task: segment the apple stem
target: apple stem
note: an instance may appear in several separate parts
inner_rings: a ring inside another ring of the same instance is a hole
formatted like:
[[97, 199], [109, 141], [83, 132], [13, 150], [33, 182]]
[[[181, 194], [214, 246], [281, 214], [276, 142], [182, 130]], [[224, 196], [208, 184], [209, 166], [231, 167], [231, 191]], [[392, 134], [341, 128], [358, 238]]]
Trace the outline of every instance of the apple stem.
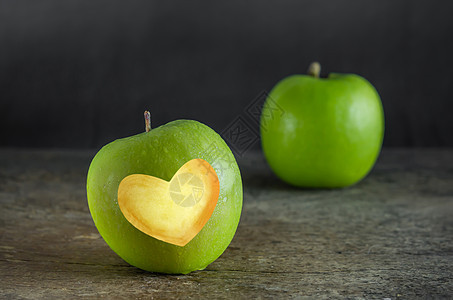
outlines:
[[321, 66], [319, 62], [312, 62], [309, 66], [307, 73], [312, 76], [316, 78], [319, 78], [320, 76]]
[[145, 111], [144, 113], [145, 123], [145, 131], [148, 132], [151, 130], [151, 118], [150, 113], [149, 111]]

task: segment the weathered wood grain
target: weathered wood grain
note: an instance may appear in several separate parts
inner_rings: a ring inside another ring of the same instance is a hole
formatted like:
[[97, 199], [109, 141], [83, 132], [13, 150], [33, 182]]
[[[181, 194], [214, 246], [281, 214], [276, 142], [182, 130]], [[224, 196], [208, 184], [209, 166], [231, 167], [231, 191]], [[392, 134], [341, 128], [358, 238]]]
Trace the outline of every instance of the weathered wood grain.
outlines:
[[97, 232], [88, 210], [85, 191], [86, 172], [93, 152], [58, 151], [38, 151], [3, 149], [0, 153], [0, 298], [24, 299], [75, 298], [220, 298], [378, 298], [453, 298], [453, 150], [412, 150], [408, 149], [384, 150], [376, 167], [366, 179], [353, 187], [339, 190], [303, 190], [290, 187], [282, 183], [273, 176], [259, 153], [250, 153], [239, 160], [244, 182], [244, 207], [241, 222], [234, 240], [225, 253], [205, 270], [179, 276], [147, 273], [128, 265], [109, 249]]

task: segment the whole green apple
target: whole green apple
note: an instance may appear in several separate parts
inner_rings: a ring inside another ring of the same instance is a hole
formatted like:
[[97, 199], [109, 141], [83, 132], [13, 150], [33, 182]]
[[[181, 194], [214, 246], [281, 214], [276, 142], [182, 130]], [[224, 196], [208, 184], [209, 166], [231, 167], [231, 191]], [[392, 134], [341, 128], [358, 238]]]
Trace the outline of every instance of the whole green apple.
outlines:
[[[87, 177], [87, 195], [89, 208], [98, 231], [112, 250], [131, 265], [151, 272], [185, 274], [195, 270], [203, 269], [223, 253], [233, 238], [239, 222], [242, 208], [242, 184], [240, 172], [232, 152], [220, 136], [208, 126], [192, 120], [177, 120], [143, 133], [113, 141], [102, 148], [92, 160]], [[123, 178], [132, 174], [144, 174], [154, 176], [169, 181], [183, 164], [196, 158], [204, 159], [211, 165], [217, 174], [220, 188], [217, 204], [210, 218], [198, 234], [187, 244], [183, 247], [161, 241], [144, 233], [129, 223], [120, 210], [118, 203], [118, 187]]]
[[294, 75], [283, 79], [271, 90], [263, 107], [260, 127], [263, 151], [272, 170], [284, 181], [295, 186], [315, 188], [333, 188], [349, 186], [364, 178], [372, 168], [380, 152], [384, 133], [384, 115], [381, 100], [375, 88], [366, 79], [354, 74], [342, 74], [332, 73], [326, 78], [319, 78], [320, 67], [319, 63], [313, 63], [308, 70], [311, 75]]

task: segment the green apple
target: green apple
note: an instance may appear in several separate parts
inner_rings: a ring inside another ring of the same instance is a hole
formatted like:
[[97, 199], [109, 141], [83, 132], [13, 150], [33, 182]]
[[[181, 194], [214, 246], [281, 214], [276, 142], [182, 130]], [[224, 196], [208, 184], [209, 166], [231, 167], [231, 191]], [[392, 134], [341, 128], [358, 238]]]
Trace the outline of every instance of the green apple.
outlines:
[[334, 188], [348, 186], [358, 182], [367, 175], [375, 163], [382, 145], [384, 132], [384, 115], [381, 100], [375, 88], [363, 77], [353, 74], [330, 73], [327, 78], [319, 78], [320, 65], [314, 62], [309, 69], [310, 75], [293, 75], [283, 79], [271, 90], [263, 107], [260, 126], [263, 152], [271, 168], [283, 181], [296, 186], [314, 188]]
[[[131, 265], [151, 272], [185, 274], [195, 270], [203, 269], [221, 255], [231, 242], [238, 226], [242, 208], [242, 183], [239, 169], [233, 154], [221, 137], [213, 130], [205, 125], [193, 120], [177, 120], [143, 133], [113, 141], [102, 148], [92, 160], [87, 177], [87, 195], [89, 208], [98, 231], [112, 250]], [[125, 218], [118, 204], [118, 188], [123, 179], [132, 174], [145, 174], [169, 181], [184, 164], [194, 159], [202, 159], [211, 165], [218, 177], [218, 199], [212, 214], [200, 231], [184, 246], [168, 243], [150, 236], [134, 226]]]

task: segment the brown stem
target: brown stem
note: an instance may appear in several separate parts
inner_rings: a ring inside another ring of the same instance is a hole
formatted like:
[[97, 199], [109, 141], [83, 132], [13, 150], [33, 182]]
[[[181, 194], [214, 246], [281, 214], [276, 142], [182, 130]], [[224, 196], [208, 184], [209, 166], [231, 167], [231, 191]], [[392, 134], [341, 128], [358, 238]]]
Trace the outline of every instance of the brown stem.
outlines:
[[321, 69], [321, 66], [319, 62], [312, 62], [309, 66], [307, 73], [312, 76], [316, 78], [319, 78]]
[[145, 123], [145, 131], [148, 132], [151, 130], [151, 120], [150, 113], [149, 111], [145, 111], [144, 113]]

